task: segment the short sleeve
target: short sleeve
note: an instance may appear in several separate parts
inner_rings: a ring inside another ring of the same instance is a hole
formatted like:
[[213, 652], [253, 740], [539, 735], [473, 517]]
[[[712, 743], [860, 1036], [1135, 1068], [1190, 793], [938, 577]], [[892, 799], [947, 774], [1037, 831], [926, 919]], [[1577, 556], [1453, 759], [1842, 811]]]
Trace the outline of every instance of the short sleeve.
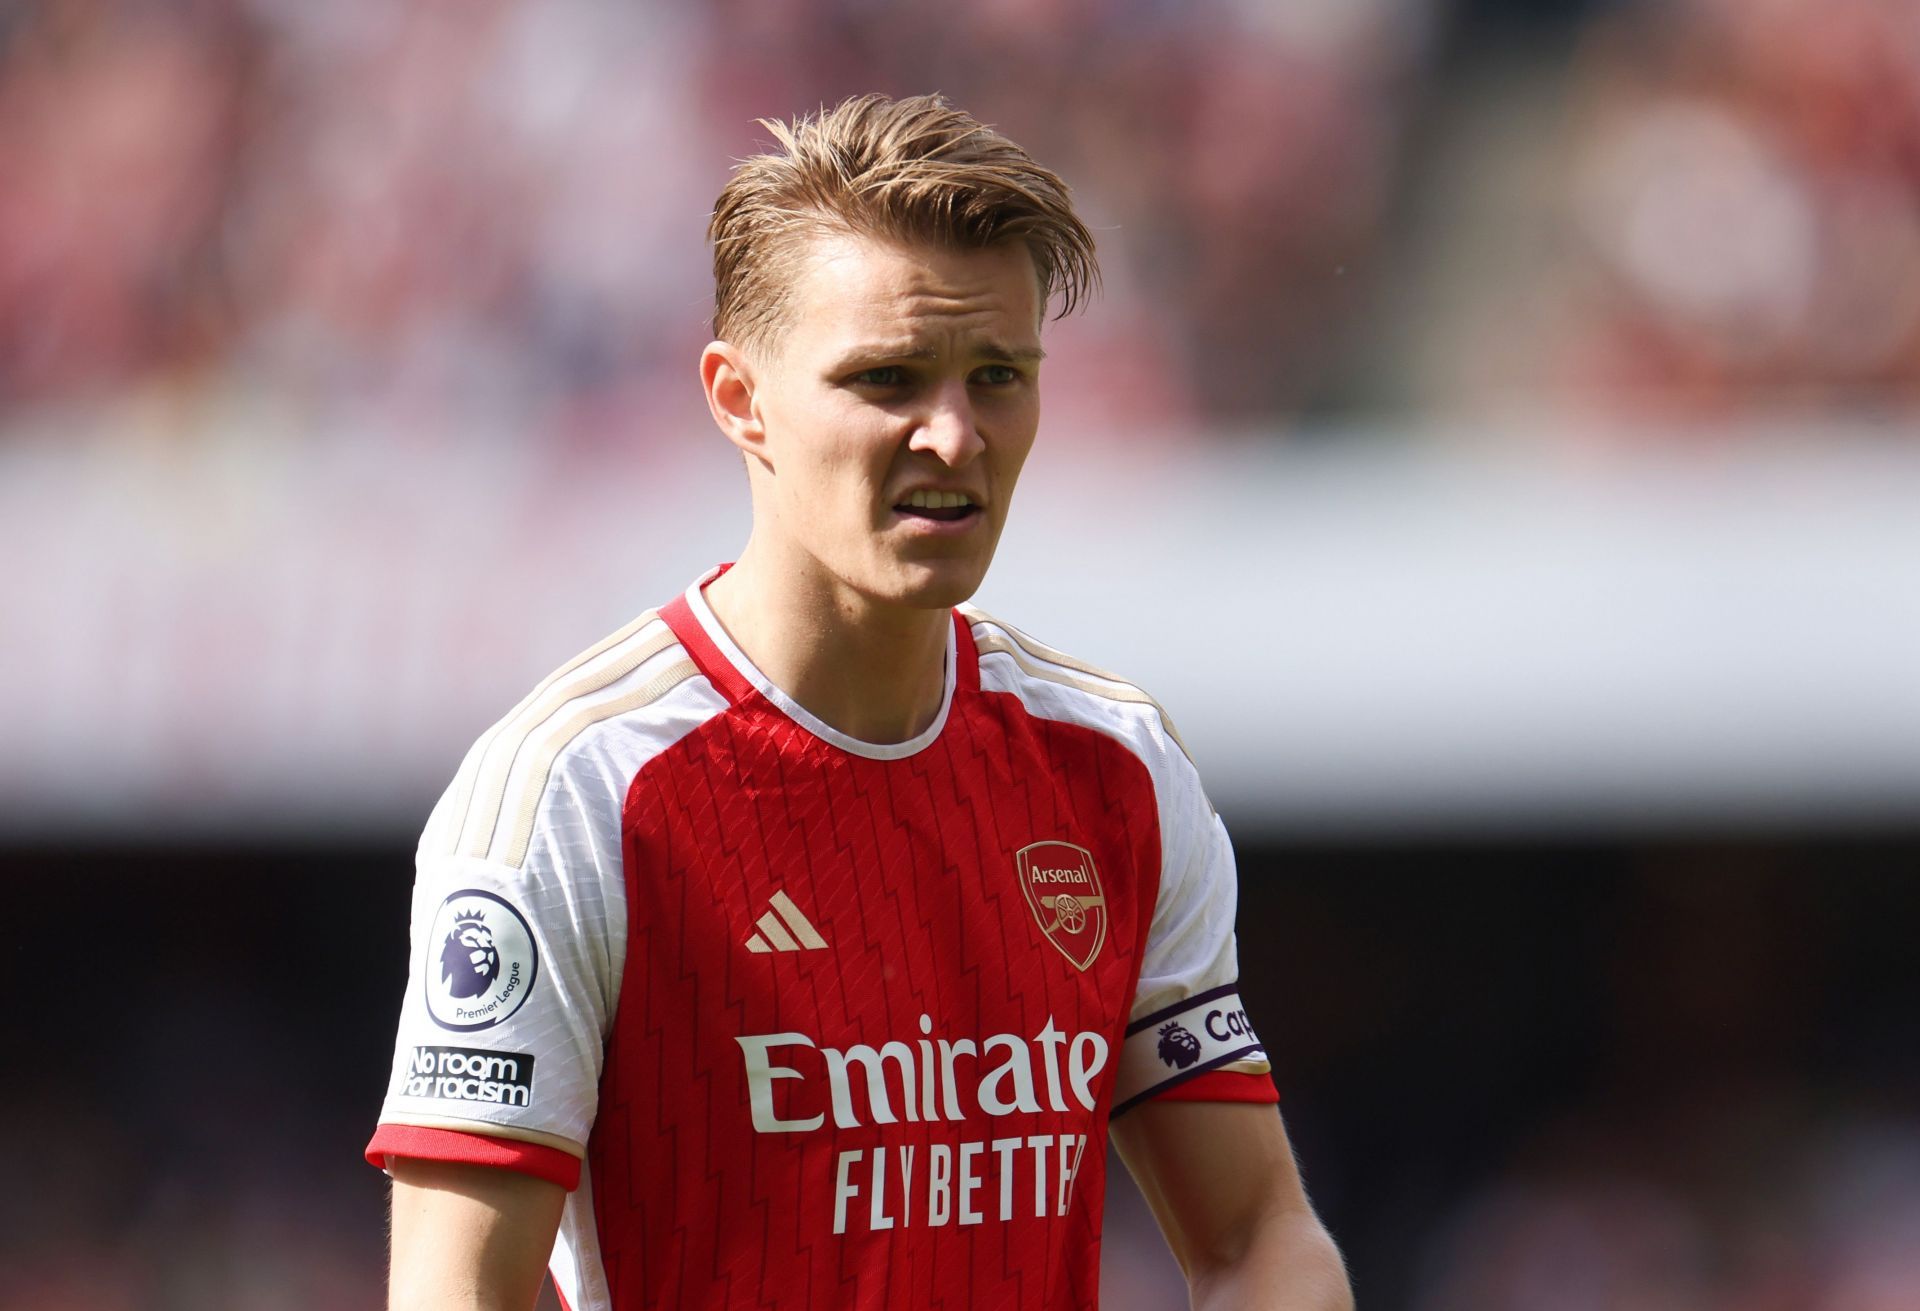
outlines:
[[574, 1188], [595, 1114], [603, 1054], [617, 999], [625, 949], [625, 896], [618, 845], [618, 816], [596, 815], [608, 806], [576, 794], [562, 776], [543, 800], [523, 860], [516, 866], [449, 850], [439, 839], [441, 824], [430, 822], [417, 859], [409, 968], [388, 1090], [367, 1158], [378, 1166], [395, 1155], [495, 1165], [535, 1175]]
[[1113, 1113], [1117, 1115], [1151, 1098], [1269, 1102], [1278, 1101], [1266, 1053], [1241, 1002], [1234, 928], [1237, 899], [1236, 864], [1225, 827], [1207, 802], [1193, 764], [1176, 748], [1154, 778], [1159, 789], [1164, 858], [1161, 879], [1118, 1071]]

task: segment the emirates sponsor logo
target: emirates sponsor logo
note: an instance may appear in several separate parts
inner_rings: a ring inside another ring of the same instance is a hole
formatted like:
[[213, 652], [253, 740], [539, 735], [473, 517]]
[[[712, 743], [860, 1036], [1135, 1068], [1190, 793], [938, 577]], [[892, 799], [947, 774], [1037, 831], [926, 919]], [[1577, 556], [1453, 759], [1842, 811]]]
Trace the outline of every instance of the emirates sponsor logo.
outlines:
[[1083, 1155], [1094, 1136], [1090, 1131], [1110, 1053], [1107, 1038], [1090, 1030], [1069, 1034], [1049, 1019], [1030, 1037], [1005, 1032], [976, 1040], [935, 1036], [930, 1015], [920, 1015], [919, 1038], [831, 1048], [799, 1032], [740, 1036], [753, 1127], [761, 1134], [805, 1134], [826, 1128], [860, 1130], [905, 1123], [937, 1124], [1065, 1112], [1084, 1132], [1032, 1132], [1043, 1125], [1009, 1125], [1014, 1132], [951, 1141], [899, 1142], [841, 1150], [835, 1154], [832, 1203], [833, 1232], [972, 1225], [1066, 1216], [1070, 1210]]
[[[1107, 1038], [1090, 1030], [1068, 1035], [1049, 1018], [1031, 1038], [1003, 1032], [980, 1039], [934, 1037], [930, 1015], [921, 1014], [919, 1039], [834, 1048], [797, 1032], [736, 1037], [743, 1054], [753, 1126], [758, 1133], [800, 1133], [821, 1129], [830, 1113], [837, 1129], [908, 1122], [962, 1121], [976, 1114], [993, 1117], [1075, 1109], [1091, 1113], [1098, 1104], [1097, 1079], [1108, 1063]], [[822, 1105], [819, 1089], [824, 1082], [828, 1099]]]
[[1076, 969], [1085, 971], [1097, 956], [1106, 938], [1108, 920], [1105, 899], [1092, 854], [1085, 848], [1064, 841], [1046, 840], [1024, 847], [1014, 855], [1021, 889], [1042, 933]]
[[863, 1222], [868, 1230], [978, 1225], [990, 1220], [1005, 1222], [1028, 1217], [1044, 1220], [1068, 1215], [1089, 1134], [1030, 1135], [928, 1144], [923, 1149], [911, 1144], [839, 1152], [835, 1167], [833, 1233], [842, 1234]]

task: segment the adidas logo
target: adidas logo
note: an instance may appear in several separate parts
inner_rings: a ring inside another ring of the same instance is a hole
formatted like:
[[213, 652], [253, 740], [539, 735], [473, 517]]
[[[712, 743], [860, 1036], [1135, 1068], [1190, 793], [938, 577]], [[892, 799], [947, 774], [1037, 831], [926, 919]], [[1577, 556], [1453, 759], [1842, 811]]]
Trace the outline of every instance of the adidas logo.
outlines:
[[749, 951], [759, 953], [825, 949], [828, 944], [783, 891], [776, 891], [770, 899], [773, 909], [762, 915], [756, 923], [759, 931], [750, 935], [745, 944]]

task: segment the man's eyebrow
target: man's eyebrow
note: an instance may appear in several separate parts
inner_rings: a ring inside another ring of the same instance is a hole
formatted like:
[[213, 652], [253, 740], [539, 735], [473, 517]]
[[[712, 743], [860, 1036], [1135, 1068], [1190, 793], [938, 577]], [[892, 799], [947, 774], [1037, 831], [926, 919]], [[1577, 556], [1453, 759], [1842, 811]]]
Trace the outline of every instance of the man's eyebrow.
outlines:
[[[903, 343], [877, 342], [861, 344], [845, 352], [833, 367], [837, 369], [853, 368], [872, 360], [930, 360], [939, 358], [939, 351], [934, 348]], [[1046, 357], [1044, 350], [1038, 347], [1009, 347], [997, 342], [984, 342], [973, 348], [973, 353], [988, 361], [1027, 364], [1037, 363]]]
[[1037, 346], [1031, 347], [1008, 348], [996, 343], [985, 343], [978, 352], [982, 357], [996, 361], [1018, 363], [1036, 363], [1045, 358], [1045, 351]]

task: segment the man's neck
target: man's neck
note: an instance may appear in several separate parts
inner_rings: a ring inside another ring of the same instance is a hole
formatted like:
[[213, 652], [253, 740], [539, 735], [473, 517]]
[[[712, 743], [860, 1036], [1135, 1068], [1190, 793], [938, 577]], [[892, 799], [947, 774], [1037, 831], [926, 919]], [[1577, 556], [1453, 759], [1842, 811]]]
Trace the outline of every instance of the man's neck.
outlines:
[[716, 618], [750, 661], [773, 683], [820, 720], [853, 738], [878, 744], [906, 741], [926, 730], [937, 717], [944, 700], [946, 639], [953, 620], [945, 610], [877, 606], [833, 580], [820, 580], [799, 569], [781, 569], [776, 562], [755, 555], [751, 542], [738, 563], [705, 588], [705, 597]]

